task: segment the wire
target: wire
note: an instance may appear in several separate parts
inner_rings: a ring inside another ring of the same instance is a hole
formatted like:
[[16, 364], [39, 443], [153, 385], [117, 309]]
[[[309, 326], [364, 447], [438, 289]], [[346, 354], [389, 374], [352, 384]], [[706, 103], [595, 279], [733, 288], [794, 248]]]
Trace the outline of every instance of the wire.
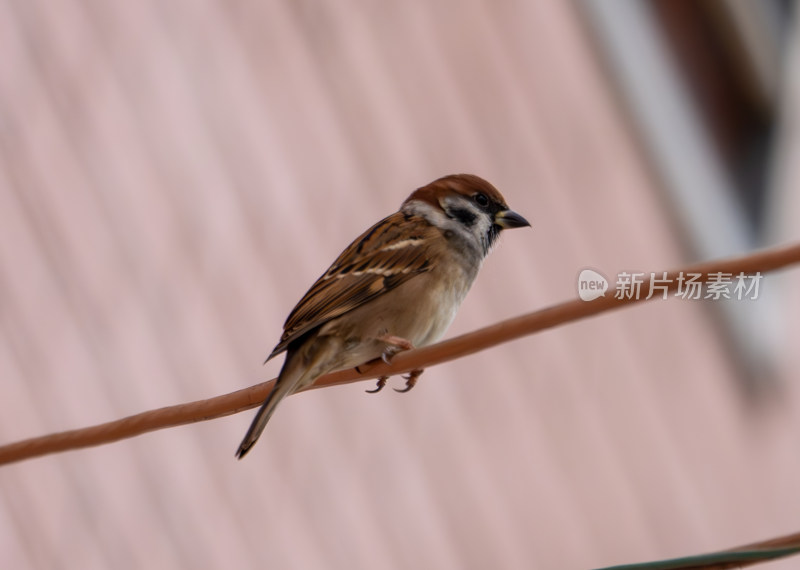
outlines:
[[800, 553], [800, 533], [789, 535], [720, 552], [692, 556], [652, 562], [629, 564], [603, 568], [598, 570], [722, 570], [745, 567], [793, 555]]
[[[453, 360], [530, 334], [647, 300], [640, 295], [622, 296], [608, 294], [588, 302], [577, 299], [510, 319], [440, 343], [398, 354], [389, 366], [381, 361], [360, 367], [361, 373], [351, 369], [337, 372], [321, 377], [310, 389], [363, 381], [381, 376], [399, 374]], [[153, 431], [226, 416], [261, 405], [274, 384], [274, 379], [245, 389], [212, 398], [151, 410], [102, 424], [32, 438], [0, 446], [0, 465], [6, 464], [49, 454], [105, 444]], [[742, 257], [698, 264], [670, 272], [661, 280], [667, 292], [675, 292], [681, 285], [680, 275], [699, 274], [698, 281], [704, 283], [712, 282], [715, 274], [751, 275], [783, 268], [800, 262], [800, 243], [753, 253]]]

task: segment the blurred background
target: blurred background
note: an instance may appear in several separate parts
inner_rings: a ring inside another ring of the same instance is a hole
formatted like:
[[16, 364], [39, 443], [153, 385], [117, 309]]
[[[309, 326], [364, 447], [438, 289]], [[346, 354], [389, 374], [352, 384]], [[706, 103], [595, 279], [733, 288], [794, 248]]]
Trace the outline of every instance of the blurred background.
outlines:
[[[292, 306], [354, 236], [397, 208], [412, 190], [448, 173], [471, 172], [491, 180], [534, 228], [508, 232], [490, 257], [447, 337], [576, 297], [577, 274], [587, 266], [613, 279], [621, 271], [661, 271], [797, 239], [800, 72], [796, 3], [776, 0], [625, 0], [428, 2], [205, 0], [1, 0], [0, 19], [0, 443], [93, 424], [159, 407], [219, 395], [275, 377], [282, 357], [262, 367]], [[0, 568], [585, 568], [670, 557], [729, 547], [800, 530], [800, 430], [798, 270], [765, 277], [757, 301], [660, 300], [559, 328], [428, 370], [412, 393], [367, 395], [371, 382], [314, 391], [286, 399], [253, 452], [240, 463], [233, 456], [254, 412], [0, 467]]]

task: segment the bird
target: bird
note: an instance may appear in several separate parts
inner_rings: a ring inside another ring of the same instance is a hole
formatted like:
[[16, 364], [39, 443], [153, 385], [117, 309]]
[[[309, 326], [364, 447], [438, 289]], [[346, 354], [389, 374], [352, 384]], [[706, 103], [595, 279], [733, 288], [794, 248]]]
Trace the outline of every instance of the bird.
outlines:
[[[399, 210], [378, 222], [354, 240], [312, 286], [289, 314], [279, 341], [264, 363], [286, 351], [286, 356], [276, 382], [254, 418], [236, 453], [237, 458], [242, 459], [257, 441], [279, 404], [286, 396], [310, 386], [320, 377], [330, 372], [359, 366], [378, 359], [388, 362], [398, 352], [433, 343], [444, 334], [474, 281], [483, 261], [497, 241], [501, 230], [531, 226], [525, 218], [509, 208], [501, 193], [489, 182], [473, 174], [454, 174], [445, 176], [415, 190], [402, 204]], [[413, 388], [422, 370], [413, 370], [407, 377], [405, 392]], [[383, 388], [388, 377], [380, 377], [374, 393]]]

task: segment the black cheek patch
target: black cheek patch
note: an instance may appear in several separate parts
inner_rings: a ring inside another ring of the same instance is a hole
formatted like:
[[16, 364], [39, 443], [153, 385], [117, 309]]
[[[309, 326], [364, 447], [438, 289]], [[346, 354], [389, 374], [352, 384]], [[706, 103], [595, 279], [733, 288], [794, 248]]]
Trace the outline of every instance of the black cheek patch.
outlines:
[[474, 213], [466, 209], [453, 209], [448, 212], [448, 217], [455, 219], [464, 225], [468, 227], [473, 225], [477, 217]]

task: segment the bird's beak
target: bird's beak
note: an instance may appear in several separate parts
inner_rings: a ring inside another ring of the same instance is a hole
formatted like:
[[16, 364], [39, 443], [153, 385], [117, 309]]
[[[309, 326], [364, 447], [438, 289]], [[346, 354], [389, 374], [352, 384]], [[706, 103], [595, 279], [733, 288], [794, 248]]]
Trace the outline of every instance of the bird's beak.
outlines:
[[494, 223], [504, 229], [516, 228], [530, 226], [531, 224], [521, 215], [511, 210], [504, 210], [495, 214]]

